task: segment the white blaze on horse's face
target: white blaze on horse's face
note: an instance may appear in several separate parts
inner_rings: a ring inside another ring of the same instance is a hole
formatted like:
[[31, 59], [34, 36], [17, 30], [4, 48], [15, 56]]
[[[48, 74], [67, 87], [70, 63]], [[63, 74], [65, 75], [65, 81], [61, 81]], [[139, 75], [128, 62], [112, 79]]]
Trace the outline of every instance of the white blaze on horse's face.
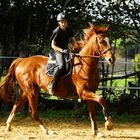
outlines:
[[[104, 40], [107, 44], [108, 48], [102, 52], [104, 53], [102, 54], [106, 54], [104, 56], [106, 57], [104, 57], [108, 63], [109, 64], [113, 64], [115, 62], [115, 58], [112, 53], [112, 51], [110, 51], [111, 47], [109, 38], [107, 37], [105, 37]], [[107, 53], [108, 53], [108, 54], [107, 55]]]
[[104, 38], [104, 39], [106, 42], [109, 48], [111, 47], [109, 38], [107, 37]]

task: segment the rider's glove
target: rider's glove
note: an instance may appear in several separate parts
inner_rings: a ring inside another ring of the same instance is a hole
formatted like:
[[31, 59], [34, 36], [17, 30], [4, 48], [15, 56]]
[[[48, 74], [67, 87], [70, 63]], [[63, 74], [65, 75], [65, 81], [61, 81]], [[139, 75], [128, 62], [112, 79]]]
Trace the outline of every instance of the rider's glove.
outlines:
[[64, 49], [63, 48], [62, 53], [67, 54], [69, 54], [69, 49]]

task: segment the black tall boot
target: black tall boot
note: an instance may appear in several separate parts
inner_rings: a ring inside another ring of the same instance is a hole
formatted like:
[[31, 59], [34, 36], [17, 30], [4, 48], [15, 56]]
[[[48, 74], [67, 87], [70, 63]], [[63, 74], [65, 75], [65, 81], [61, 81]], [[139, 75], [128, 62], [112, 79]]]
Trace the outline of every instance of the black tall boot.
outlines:
[[58, 69], [55, 74], [52, 81], [48, 86], [49, 93], [53, 95], [54, 95], [54, 90], [56, 89], [57, 83], [61, 75], [62, 71], [61, 69]]

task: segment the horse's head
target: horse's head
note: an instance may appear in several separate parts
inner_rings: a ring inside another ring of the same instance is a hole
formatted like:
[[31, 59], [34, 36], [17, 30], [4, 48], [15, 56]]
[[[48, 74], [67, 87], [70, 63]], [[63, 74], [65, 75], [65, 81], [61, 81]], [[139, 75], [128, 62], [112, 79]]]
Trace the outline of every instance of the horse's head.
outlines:
[[84, 40], [86, 40], [86, 42], [84, 42], [90, 44], [91, 41], [92, 46], [94, 43], [94, 51], [96, 51], [96, 55], [98, 55], [103, 58], [105, 58], [108, 63], [109, 64], [113, 64], [115, 61], [115, 57], [110, 47], [110, 42], [108, 37], [106, 37], [109, 30], [109, 26], [105, 27], [100, 27], [93, 25], [91, 23], [87, 24], [90, 26], [88, 28], [83, 30], [84, 34]]
[[108, 64], [113, 64], [115, 61], [115, 57], [112, 51], [109, 39], [110, 38], [106, 37], [106, 34], [104, 34], [100, 33], [102, 34], [96, 34], [96, 44], [98, 52], [98, 55], [103, 58], [105, 58]]

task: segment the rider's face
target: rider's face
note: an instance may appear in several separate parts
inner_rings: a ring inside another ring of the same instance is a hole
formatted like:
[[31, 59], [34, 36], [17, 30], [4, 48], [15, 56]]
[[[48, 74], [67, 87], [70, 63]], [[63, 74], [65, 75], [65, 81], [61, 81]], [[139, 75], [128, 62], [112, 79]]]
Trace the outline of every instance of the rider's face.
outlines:
[[67, 26], [68, 23], [66, 19], [62, 20], [58, 22], [61, 29], [65, 30]]

